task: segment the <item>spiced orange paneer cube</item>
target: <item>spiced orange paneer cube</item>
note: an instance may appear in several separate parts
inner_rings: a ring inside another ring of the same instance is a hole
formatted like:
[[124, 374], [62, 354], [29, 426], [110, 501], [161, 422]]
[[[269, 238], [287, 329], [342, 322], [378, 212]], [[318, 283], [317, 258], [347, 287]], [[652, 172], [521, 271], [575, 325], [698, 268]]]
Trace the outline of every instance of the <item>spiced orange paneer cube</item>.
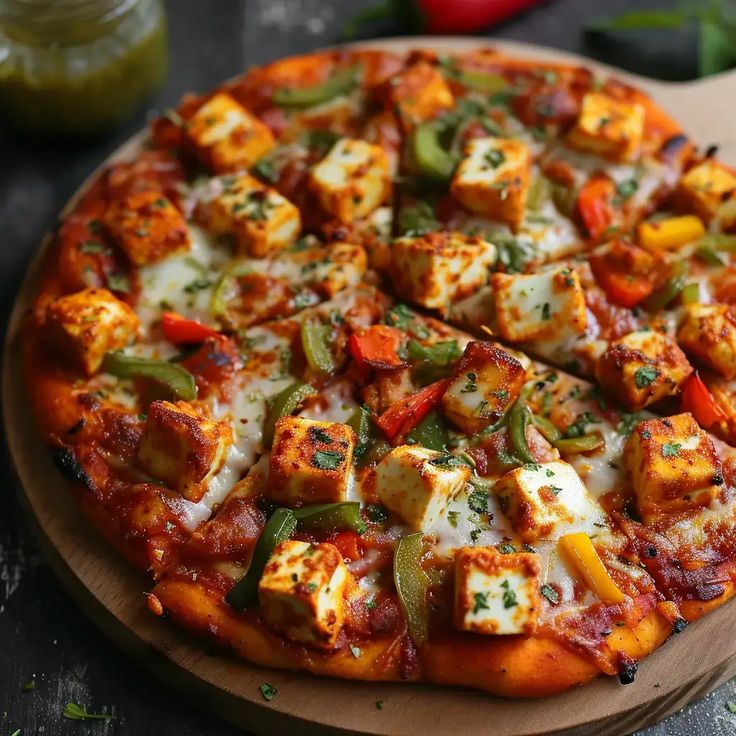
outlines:
[[729, 304], [704, 304], [697, 303], [685, 305], [683, 318], [677, 333], [677, 340], [688, 355], [708, 365], [724, 377], [728, 379], [736, 378], [736, 311]]
[[464, 156], [451, 183], [451, 193], [466, 209], [489, 218], [507, 223], [514, 231], [521, 223], [524, 216], [530, 180], [531, 162], [531, 152], [524, 142], [503, 138], [488, 137], [474, 139], [468, 142]]
[[708, 159], [690, 169], [681, 177], [674, 196], [677, 206], [684, 211], [694, 213], [707, 223], [717, 214], [723, 202], [736, 192], [736, 174], [728, 167], [713, 159]]
[[456, 365], [448, 387], [441, 400], [443, 412], [459, 429], [468, 434], [473, 434], [499, 419], [510, 405], [516, 402], [527, 371], [516, 358], [498, 346], [488, 342], [474, 342], [468, 344], [463, 355]]
[[258, 595], [262, 617], [268, 625], [295, 641], [321, 648], [333, 648], [343, 626], [348, 596], [355, 585], [338, 548], [329, 543], [313, 544], [304, 541], [288, 540], [277, 545], [266, 565], [258, 587]]
[[454, 97], [443, 75], [435, 66], [424, 60], [420, 60], [389, 80], [389, 97], [392, 108], [397, 111], [402, 124], [406, 130], [410, 130], [416, 125], [426, 120], [436, 117], [438, 113], [453, 107]]
[[633, 332], [613, 341], [599, 359], [596, 368], [596, 378], [606, 389], [612, 393], [630, 410], [637, 411], [668, 396], [675, 395], [693, 370], [685, 355], [672, 338], [660, 332], [649, 330]]
[[589, 92], [583, 98], [580, 114], [576, 123], [568, 135], [568, 143], [575, 148], [617, 161], [631, 161], [638, 157], [644, 130], [644, 107], [640, 104], [616, 99], [603, 93]]
[[279, 503], [290, 506], [301, 504], [339, 502], [346, 501], [352, 477], [352, 459], [356, 441], [354, 431], [347, 424], [316, 421], [297, 417], [287, 416], [280, 418], [276, 424], [270, 462], [268, 489], [269, 496]]
[[134, 192], [123, 198], [113, 202], [105, 216], [105, 222], [112, 236], [134, 265], [142, 266], [157, 262], [173, 254], [188, 250], [191, 246], [191, 240], [184, 217], [174, 205], [157, 190], [144, 190]]
[[708, 434], [701, 429], [691, 414], [685, 413], [674, 416], [641, 421], [627, 441], [625, 448], [625, 458], [632, 480], [637, 500], [637, 508], [645, 522], [659, 515], [707, 505], [718, 496], [724, 481], [720, 459]]
[[227, 421], [214, 421], [206, 410], [184, 401], [173, 403], [166, 401], [155, 401], [150, 404], [138, 451], [139, 463], [156, 479], [162, 481], [189, 500], [195, 502], [199, 501], [206, 492], [210, 481], [222, 467], [232, 440], [232, 434]]
[[98, 371], [107, 352], [121, 349], [130, 343], [137, 335], [140, 320], [130, 306], [117, 298], [108, 290], [91, 288], [60, 297], [49, 304], [46, 315], [46, 328], [49, 341], [65, 356], [90, 376]]
[[249, 112], [227, 93], [219, 92], [202, 105], [186, 123], [186, 133], [199, 154], [200, 159], [216, 173], [234, 172], [249, 167], [277, 144], [269, 128], [261, 121]]

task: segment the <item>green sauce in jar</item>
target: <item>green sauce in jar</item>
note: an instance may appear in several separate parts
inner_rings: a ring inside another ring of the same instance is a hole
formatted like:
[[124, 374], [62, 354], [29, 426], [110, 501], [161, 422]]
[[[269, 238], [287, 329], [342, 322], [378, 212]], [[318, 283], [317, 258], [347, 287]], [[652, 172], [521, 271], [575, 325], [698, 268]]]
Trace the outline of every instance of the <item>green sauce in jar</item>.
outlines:
[[0, 114], [24, 131], [61, 137], [103, 134], [137, 111], [164, 82], [167, 64], [167, 44], [165, 15], [161, 0], [8, 0], [0, 0]]

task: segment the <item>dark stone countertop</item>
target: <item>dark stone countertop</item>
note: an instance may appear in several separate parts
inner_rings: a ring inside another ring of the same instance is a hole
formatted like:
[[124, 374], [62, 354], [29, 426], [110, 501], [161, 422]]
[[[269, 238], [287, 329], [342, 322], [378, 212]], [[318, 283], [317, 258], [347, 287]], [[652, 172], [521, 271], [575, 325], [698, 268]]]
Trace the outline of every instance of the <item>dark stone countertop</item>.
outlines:
[[[0, 736], [7, 736], [20, 728], [22, 734], [71, 734], [212, 736], [238, 732], [153, 679], [107, 641], [80, 612], [59, 585], [31, 537], [17, 501], [8, 462], [4, 458], [0, 483]], [[252, 64], [334, 43], [351, 9], [368, 6], [370, 0], [333, 1], [321, 0], [169, 0], [171, 59], [168, 83], [150, 109], [173, 105], [184, 91], [203, 90]], [[145, 115], [141, 114], [114, 137], [93, 143], [53, 147], [23, 140], [6, 131], [0, 138], [0, 220], [3, 243], [0, 251], [1, 305], [4, 324], [23, 271], [46, 230], [54, 225], [56, 212], [95, 166], [129, 135], [144, 125]], [[584, 52], [580, 27], [604, 14], [643, 6], [641, 0], [609, 0], [605, 4], [584, 0], [556, 0], [508, 22], [488, 36], [516, 39]], [[725, 736], [736, 733], [736, 716], [727, 713], [726, 702], [736, 700], [736, 688], [732, 682], [685, 711], [642, 733], [648, 736]], [[683, 37], [672, 60], [662, 61], [663, 43], [648, 44], [642, 68], [687, 69], [693, 45]], [[60, 714], [68, 701], [84, 704], [92, 710], [111, 709], [115, 717], [108, 723], [81, 723], [65, 720]], [[22, 692], [22, 686], [33, 679], [36, 687], [30, 692]], [[379, 32], [396, 31], [388, 25]]]

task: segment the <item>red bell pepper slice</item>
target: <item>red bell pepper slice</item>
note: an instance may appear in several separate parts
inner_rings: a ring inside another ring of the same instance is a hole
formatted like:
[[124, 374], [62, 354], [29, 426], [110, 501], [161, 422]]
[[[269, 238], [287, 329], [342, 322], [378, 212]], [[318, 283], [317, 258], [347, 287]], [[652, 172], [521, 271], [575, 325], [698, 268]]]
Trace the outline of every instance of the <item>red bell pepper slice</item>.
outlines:
[[653, 282], [643, 277], [626, 274], [594, 266], [594, 261], [591, 260], [592, 269], [598, 283], [606, 293], [611, 302], [627, 308], [632, 308], [648, 297], [652, 292], [654, 288]]
[[400, 368], [407, 365], [406, 361], [402, 360], [397, 352], [405, 337], [405, 333], [394, 327], [383, 325], [374, 325], [366, 329], [351, 335], [348, 341], [348, 348], [355, 361], [363, 368], [367, 367], [384, 370]]
[[383, 413], [375, 421], [388, 438], [392, 440], [401, 434], [407, 433], [417, 425], [439, 401], [447, 389], [450, 380], [445, 378], [428, 385], [408, 396], [395, 402]]
[[681, 410], [692, 414], [701, 427], [707, 428], [726, 420], [726, 416], [696, 371], [687, 380], [682, 390], [681, 405]]
[[591, 179], [585, 183], [578, 194], [577, 207], [583, 225], [589, 236], [597, 241], [605, 231], [613, 224], [615, 217], [615, 211], [611, 203], [615, 190], [614, 183], [606, 177], [599, 176]]
[[165, 312], [162, 317], [162, 328], [165, 339], [170, 342], [176, 344], [190, 344], [199, 343], [211, 337], [221, 337], [220, 333], [214, 329], [200, 323], [194, 320], [190, 320], [172, 312]]
[[335, 537], [331, 541], [338, 549], [344, 559], [356, 560], [361, 558], [363, 553], [363, 543], [360, 536], [356, 532], [349, 530], [343, 530], [336, 533]]

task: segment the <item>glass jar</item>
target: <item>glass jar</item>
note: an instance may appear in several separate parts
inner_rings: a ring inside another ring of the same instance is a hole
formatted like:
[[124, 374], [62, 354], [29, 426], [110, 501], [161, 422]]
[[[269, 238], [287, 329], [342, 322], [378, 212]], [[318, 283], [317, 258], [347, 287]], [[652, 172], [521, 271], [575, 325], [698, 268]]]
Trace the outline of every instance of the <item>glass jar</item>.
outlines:
[[0, 0], [0, 114], [22, 130], [58, 136], [84, 136], [104, 133], [139, 109], [148, 98], [164, 83], [167, 63], [167, 46], [165, 13], [162, 0]]

